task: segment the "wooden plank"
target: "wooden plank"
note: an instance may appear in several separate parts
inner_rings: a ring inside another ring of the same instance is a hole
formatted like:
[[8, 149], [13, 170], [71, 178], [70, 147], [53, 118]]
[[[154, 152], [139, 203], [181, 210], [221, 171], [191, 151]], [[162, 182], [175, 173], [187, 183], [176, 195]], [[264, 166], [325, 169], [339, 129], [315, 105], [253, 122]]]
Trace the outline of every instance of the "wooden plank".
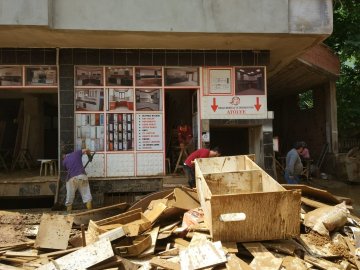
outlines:
[[296, 257], [286, 256], [287, 257], [283, 258], [282, 267], [286, 269], [307, 270], [308, 268], [305, 261], [301, 260], [301, 259]]
[[[87, 269], [90, 270], [99, 270], [106, 269], [110, 267], [119, 266], [123, 265], [122, 260], [123, 259], [119, 256], [116, 256], [116, 255], [104, 261], [89, 268]], [[114, 268], [117, 269], [118, 269], [118, 267]]]
[[327, 270], [330, 269], [342, 269], [341, 265], [333, 263], [329, 261], [319, 258], [318, 258], [305, 254], [304, 259], [306, 262], [310, 263], [315, 266], [321, 269]]
[[123, 237], [130, 233], [129, 232], [126, 226], [122, 226], [122, 227], [117, 228], [100, 235], [96, 237], [95, 241], [99, 241], [101, 240], [108, 239], [111, 241], [115, 240], [122, 237]]
[[140, 258], [148, 256], [154, 254], [156, 245], [157, 238], [159, 231], [160, 227], [158, 226], [154, 228], [149, 232], [145, 234], [149, 234], [151, 236], [151, 240], [152, 242], [150, 247], [138, 256]]
[[[54, 261], [60, 266], [60, 269], [71, 269], [88, 268], [109, 258], [114, 256], [113, 250], [109, 239], [104, 239], [71, 253]], [[39, 270], [56, 270], [56, 267], [54, 263], [51, 262], [37, 269]]]
[[181, 270], [180, 264], [167, 261], [167, 260], [156, 258], [158, 257], [151, 258], [150, 265], [163, 268], [169, 270]]
[[228, 270], [254, 270], [253, 268], [249, 266], [249, 265], [239, 258], [234, 254], [230, 254], [230, 256], [228, 256], [228, 260], [227, 261], [226, 266]]
[[177, 248], [174, 248], [166, 250], [162, 252], [160, 252], [156, 255], [158, 256], [175, 256], [179, 255], [179, 249]]
[[227, 262], [225, 255], [225, 253], [223, 249], [220, 241], [213, 243], [208, 241], [205, 245], [192, 248], [188, 248], [185, 250], [180, 252], [180, 258], [181, 268], [191, 270], [201, 269], [211, 267]]
[[96, 209], [83, 212], [75, 214], [71, 214], [71, 216], [74, 216], [74, 224], [79, 225], [84, 224], [88, 224], [90, 220], [97, 221], [101, 220], [123, 213], [129, 206], [129, 204], [125, 203], [121, 203], [114, 205], [110, 206]]
[[175, 202], [172, 205], [172, 207], [181, 208], [179, 209], [189, 210], [194, 209], [200, 207], [199, 198], [198, 199], [198, 194], [194, 192], [184, 191], [183, 190], [179, 188], [175, 188], [174, 191], [174, 198]]
[[98, 221], [94, 222], [99, 226], [111, 224], [115, 224], [118, 223], [118, 220], [129, 216], [137, 213], [141, 213], [142, 211], [141, 207], [133, 210], [125, 212], [125, 213], [114, 216]]
[[313, 199], [322, 201], [323, 203], [332, 204], [334, 205], [342, 202], [328, 191], [319, 189], [305, 185], [294, 185], [284, 184], [282, 185], [285, 189], [289, 190], [300, 189], [302, 192], [302, 196], [309, 197]]
[[64, 250], [53, 252], [43, 254], [41, 255], [46, 255], [48, 257], [54, 257], [63, 255], [73, 252], [82, 248], [82, 246], [80, 247], [73, 248], [65, 250]]
[[20, 268], [13, 266], [0, 263], [0, 270], [23, 270], [23, 268]]
[[154, 223], [158, 218], [164, 211], [167, 208], [165, 204], [161, 203], [160, 203], [155, 207], [146, 215], [145, 216], [152, 222], [150, 223]]
[[182, 238], [177, 238], [173, 240], [175, 241], [174, 242], [177, 244], [181, 245], [185, 247], [188, 247], [190, 243], [190, 242], [187, 241]]
[[149, 206], [148, 206], [146, 211], [144, 211], [144, 214], [145, 216], [155, 208], [159, 203], [164, 203], [162, 204], [167, 205], [168, 199], [157, 199], [159, 200], [154, 200], [150, 202]]
[[35, 248], [39, 248], [60, 249], [65, 250], [67, 247], [71, 229], [72, 227], [74, 217], [61, 215], [56, 215], [44, 213], [41, 218], [39, 229], [34, 246]]
[[238, 253], [238, 248], [236, 243], [234, 242], [228, 242], [226, 243], [222, 243], [223, 248], [226, 250], [228, 251], [226, 252], [233, 253]]
[[4, 256], [9, 257], [38, 257], [38, 252], [37, 250], [34, 250], [30, 251], [20, 252], [11, 251], [7, 251], [4, 255]]
[[161, 228], [159, 231], [160, 232], [171, 230], [173, 228], [181, 222], [181, 220], [177, 221], [166, 226]]
[[252, 242], [254, 243], [242, 243], [251, 254], [255, 257], [253, 261], [251, 262], [250, 266], [255, 269], [261, 269], [276, 270], [280, 269], [282, 263], [282, 259], [278, 258], [277, 258], [270, 253], [263, 245], [257, 242]]
[[350, 254], [354, 256], [356, 265], [359, 270], [360, 268], [360, 263], [359, 259], [355, 256], [355, 248], [354, 244], [353, 244], [348, 236], [344, 237], [344, 238], [349, 248], [350, 252]]

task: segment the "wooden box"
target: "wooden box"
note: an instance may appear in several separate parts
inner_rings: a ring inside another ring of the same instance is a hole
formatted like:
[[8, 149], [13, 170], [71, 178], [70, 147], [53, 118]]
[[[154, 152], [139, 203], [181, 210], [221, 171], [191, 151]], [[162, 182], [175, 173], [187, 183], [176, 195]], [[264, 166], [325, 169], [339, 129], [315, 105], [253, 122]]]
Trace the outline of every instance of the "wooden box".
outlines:
[[[280, 185], [253, 161], [254, 155], [250, 156], [237, 156], [196, 159], [195, 165], [197, 189], [207, 225], [209, 227], [213, 241], [232, 242], [243, 242], [293, 238], [300, 236], [300, 210], [301, 190], [286, 190]], [[224, 214], [238, 214], [236, 215], [228, 215], [224, 216]], [[238, 218], [246, 216], [244, 220]]]

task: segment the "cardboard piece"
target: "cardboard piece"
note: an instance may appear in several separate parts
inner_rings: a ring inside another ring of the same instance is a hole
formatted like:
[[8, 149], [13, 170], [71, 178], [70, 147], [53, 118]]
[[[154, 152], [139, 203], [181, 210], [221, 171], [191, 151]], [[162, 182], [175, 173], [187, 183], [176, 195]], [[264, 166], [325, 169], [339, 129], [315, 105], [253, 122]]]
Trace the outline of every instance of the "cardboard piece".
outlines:
[[72, 227], [74, 217], [61, 215], [56, 215], [44, 213], [41, 218], [39, 229], [34, 246], [36, 248], [60, 249], [63, 250], [67, 248], [71, 229]]

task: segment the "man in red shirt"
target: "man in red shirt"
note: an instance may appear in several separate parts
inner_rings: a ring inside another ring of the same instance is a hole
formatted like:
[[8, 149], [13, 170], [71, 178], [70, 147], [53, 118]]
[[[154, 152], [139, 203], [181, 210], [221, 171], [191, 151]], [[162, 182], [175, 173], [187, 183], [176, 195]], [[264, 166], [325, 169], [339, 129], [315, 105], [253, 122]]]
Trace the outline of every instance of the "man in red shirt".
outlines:
[[193, 152], [190, 148], [192, 148], [189, 146], [193, 145], [193, 141], [192, 139], [193, 135], [192, 130], [190, 126], [186, 125], [184, 120], [181, 120], [180, 124], [177, 128], [179, 144], [180, 144], [181, 149], [184, 149], [185, 146], [188, 146], [188, 151], [189, 154]]
[[195, 174], [195, 165], [191, 163], [196, 159], [201, 158], [216, 157], [220, 156], [221, 153], [219, 147], [216, 147], [211, 150], [207, 149], [200, 149], [192, 153], [186, 160], [183, 166], [183, 169], [186, 176], [187, 177], [190, 188], [194, 188], [196, 187]]

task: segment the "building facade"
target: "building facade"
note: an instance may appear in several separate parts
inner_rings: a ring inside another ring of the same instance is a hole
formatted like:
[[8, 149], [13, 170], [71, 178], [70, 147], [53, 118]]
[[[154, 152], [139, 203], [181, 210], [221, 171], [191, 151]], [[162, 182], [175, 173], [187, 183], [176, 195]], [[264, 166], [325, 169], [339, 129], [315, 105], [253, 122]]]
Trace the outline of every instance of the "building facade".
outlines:
[[[268, 101], [275, 103], [285, 96], [273, 82], [289, 69], [294, 60], [330, 35], [332, 31], [332, 0], [307, 1], [277, 0], [268, 5], [265, 1], [199, 1], [123, 1], [107, 0], [105, 4], [99, 1], [3, 0], [1, 4], [0, 16], [1, 54], [0, 63], [1, 91], [0, 98], [8, 108], [23, 108], [24, 116], [30, 115], [28, 147], [34, 158], [58, 158], [60, 173], [60, 185], [53, 182], [32, 190], [45, 190], [44, 194], [65, 194], [61, 190], [66, 174], [61, 167], [60, 155], [87, 147], [96, 152], [93, 162], [87, 167], [95, 204], [105, 204], [109, 197], [125, 192], [144, 193], [162, 189], [168, 170], [168, 162], [174, 164], [174, 147], [173, 130], [183, 118], [192, 128], [196, 148], [221, 146], [224, 155], [256, 154], [256, 162], [270, 174], [274, 175], [273, 158], [273, 126], [280, 117], [277, 106], [269, 111]], [[307, 89], [290, 87], [288, 91], [294, 94]], [[17, 143], [9, 137], [7, 142]]]

